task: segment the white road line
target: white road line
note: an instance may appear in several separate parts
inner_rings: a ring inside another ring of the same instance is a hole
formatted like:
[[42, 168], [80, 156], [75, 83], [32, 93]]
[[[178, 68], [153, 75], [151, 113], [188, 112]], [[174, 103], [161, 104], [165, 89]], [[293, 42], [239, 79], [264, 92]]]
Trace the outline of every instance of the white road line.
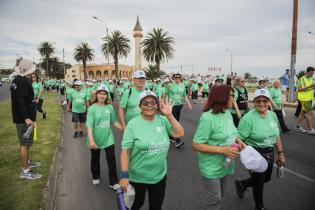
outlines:
[[[310, 182], [315, 182], [315, 180], [311, 178], [301, 174], [293, 171], [287, 168], [284, 168], [285, 171], [294, 175], [300, 178]], [[275, 167], [277, 167], [277, 164], [274, 164]]]

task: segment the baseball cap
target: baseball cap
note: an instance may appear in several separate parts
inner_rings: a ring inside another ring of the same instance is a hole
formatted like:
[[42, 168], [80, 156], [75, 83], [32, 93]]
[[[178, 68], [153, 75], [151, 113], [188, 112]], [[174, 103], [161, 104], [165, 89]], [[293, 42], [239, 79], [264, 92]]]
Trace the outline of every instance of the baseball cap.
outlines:
[[263, 158], [261, 154], [257, 152], [254, 148], [248, 145], [247, 145], [244, 150], [243, 149], [240, 153], [240, 159], [242, 163], [246, 169], [261, 173], [267, 170], [268, 165], [267, 161]]
[[263, 76], [259, 78], [258, 82], [261, 81], [268, 81], [268, 78], [264, 76]]
[[108, 94], [108, 89], [106, 85], [102, 84], [98, 86], [96, 90], [96, 92], [102, 91], [106, 91]]
[[139, 78], [146, 78], [145, 72], [141, 70], [138, 70], [134, 72], [133, 77], [134, 78], [138, 79]]
[[75, 81], [74, 85], [78, 85], [82, 86], [82, 81], [78, 80], [76, 81]]
[[149, 90], [145, 90], [147, 91], [143, 91], [140, 95], [140, 96], [139, 105], [143, 99], [149, 96], [151, 96], [155, 98], [157, 100], [158, 99], [155, 93]]
[[255, 91], [254, 98], [254, 99], [260, 96], [263, 96], [269, 99], [271, 99], [271, 97], [269, 91], [265, 88], [260, 88], [262, 89], [258, 89]]

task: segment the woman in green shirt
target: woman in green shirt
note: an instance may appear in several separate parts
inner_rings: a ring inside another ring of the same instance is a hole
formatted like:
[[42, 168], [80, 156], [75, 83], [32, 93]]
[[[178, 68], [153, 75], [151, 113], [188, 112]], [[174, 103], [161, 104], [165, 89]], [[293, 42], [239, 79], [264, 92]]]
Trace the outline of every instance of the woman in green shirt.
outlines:
[[116, 122], [115, 113], [112, 105], [108, 104], [108, 94], [109, 90], [106, 86], [102, 84], [97, 88], [96, 97], [94, 103], [88, 110], [86, 123], [88, 136], [86, 144], [90, 149], [91, 153], [91, 162], [90, 167], [92, 175], [93, 181], [92, 180], [93, 185], [100, 184], [100, 153], [101, 149], [105, 149], [108, 167], [109, 181], [110, 182], [109, 187], [116, 190], [119, 187], [118, 182], [116, 166], [115, 149], [115, 144], [113, 135], [111, 125], [121, 130], [122, 130], [120, 123]]
[[[204, 107], [204, 111], [200, 118], [196, 132], [193, 139], [193, 149], [197, 151], [197, 153], [199, 168], [208, 192], [208, 210], [219, 210], [226, 182], [227, 175], [234, 173], [234, 161], [230, 160], [236, 158], [239, 154], [238, 149], [242, 150], [246, 146], [237, 136], [237, 130], [234, 125], [232, 117], [229, 111], [233, 103], [233, 91], [231, 87], [227, 85], [220, 85], [218, 86], [214, 86], [209, 93], [208, 100]], [[236, 143], [238, 144], [237, 149], [230, 147]]]
[[[127, 189], [129, 183], [135, 188], [135, 199], [133, 204], [131, 210], [137, 210], [141, 208], [144, 202], [146, 192], [148, 189], [149, 203], [149, 209], [161, 210], [165, 194], [167, 167], [167, 155], [170, 143], [169, 136], [170, 135], [176, 138], [180, 137], [184, 135], [184, 129], [174, 117], [172, 114], [172, 106], [167, 100], [161, 99], [158, 107], [158, 99], [154, 92], [150, 91], [144, 91], [140, 96], [140, 105], [141, 115], [134, 117], [128, 124], [124, 132], [122, 144], [122, 149], [120, 157], [121, 163], [120, 184], [123, 190]], [[157, 114], [158, 108], [163, 115], [164, 116]]]
[[277, 118], [274, 112], [267, 110], [271, 105], [271, 99], [269, 91], [265, 89], [256, 89], [254, 97], [254, 102], [255, 108], [246, 114], [241, 120], [238, 127], [238, 135], [246, 144], [251, 146], [259, 152], [266, 160], [268, 164], [266, 171], [261, 173], [250, 171], [250, 178], [243, 180], [235, 180], [237, 196], [242, 199], [247, 188], [253, 187], [253, 194], [257, 210], [264, 210], [263, 195], [264, 183], [270, 181], [272, 173], [274, 160], [274, 147], [278, 150], [277, 164], [282, 167], [285, 163], [285, 160], [279, 131]]
[[32, 86], [34, 91], [34, 95], [37, 109], [38, 112], [42, 113], [43, 117], [43, 119], [46, 119], [46, 110], [45, 112], [42, 108], [43, 102], [43, 97], [41, 96], [43, 89], [41, 82], [40, 83], [37, 74], [33, 73], [31, 76], [32, 82]]

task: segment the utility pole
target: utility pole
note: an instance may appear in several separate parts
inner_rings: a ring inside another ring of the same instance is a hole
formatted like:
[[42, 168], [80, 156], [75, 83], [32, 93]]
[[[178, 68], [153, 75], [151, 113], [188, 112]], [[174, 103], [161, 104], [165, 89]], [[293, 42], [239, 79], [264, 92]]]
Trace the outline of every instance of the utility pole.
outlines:
[[298, 14], [298, 0], [292, 0], [294, 1], [293, 12], [292, 32], [291, 50], [291, 54], [290, 73], [289, 94], [289, 98], [288, 98], [290, 103], [294, 102], [294, 97], [295, 95], [294, 90], [295, 84], [294, 86], [295, 69], [296, 59], [297, 41], [297, 32]]

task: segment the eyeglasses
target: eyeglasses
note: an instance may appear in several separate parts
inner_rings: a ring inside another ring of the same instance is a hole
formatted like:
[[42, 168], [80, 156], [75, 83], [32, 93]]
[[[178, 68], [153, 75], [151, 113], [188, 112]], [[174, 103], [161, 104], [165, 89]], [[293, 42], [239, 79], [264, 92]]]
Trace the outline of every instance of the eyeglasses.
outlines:
[[33, 76], [30, 77], [35, 78], [37, 77], [33, 75]]
[[265, 104], [266, 104], [270, 101], [267, 99], [265, 99], [261, 100], [257, 99], [256, 98], [255, 103], [259, 104], [263, 102]]
[[176, 79], [181, 79], [181, 77], [173, 77]]
[[142, 103], [141, 103], [143, 106], [147, 106], [151, 105], [152, 106], [157, 105], [157, 103], [154, 99], [153, 101], [142, 101]]

